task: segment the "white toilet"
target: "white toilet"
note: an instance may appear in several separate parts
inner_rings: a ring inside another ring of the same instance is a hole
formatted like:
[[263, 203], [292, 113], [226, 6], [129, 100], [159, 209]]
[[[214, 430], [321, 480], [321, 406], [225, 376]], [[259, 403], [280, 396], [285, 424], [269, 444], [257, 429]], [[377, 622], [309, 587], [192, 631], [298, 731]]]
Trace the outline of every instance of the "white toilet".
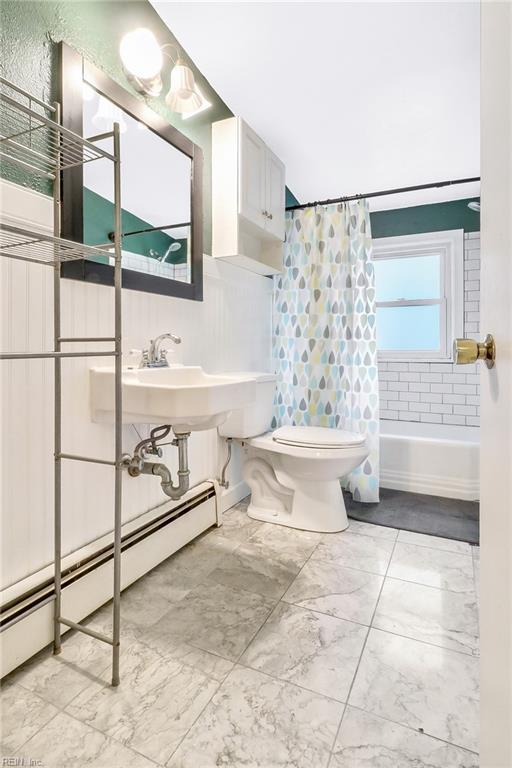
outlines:
[[282, 427], [274, 431], [268, 431], [271, 424], [276, 376], [271, 374], [250, 374], [257, 382], [255, 401], [245, 408], [232, 412], [228, 418], [218, 429], [220, 435], [236, 439], [242, 443], [244, 452], [243, 476], [251, 491], [251, 500], [248, 510], [249, 516], [255, 519], [310, 531], [335, 532], [344, 530], [348, 523], [340, 481], [367, 458], [369, 452], [364, 435], [326, 427]]

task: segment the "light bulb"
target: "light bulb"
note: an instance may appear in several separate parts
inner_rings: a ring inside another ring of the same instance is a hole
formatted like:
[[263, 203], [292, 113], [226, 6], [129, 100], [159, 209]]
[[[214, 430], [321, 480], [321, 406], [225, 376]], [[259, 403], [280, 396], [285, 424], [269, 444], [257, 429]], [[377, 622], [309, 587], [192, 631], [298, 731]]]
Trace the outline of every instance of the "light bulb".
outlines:
[[162, 68], [163, 62], [163, 57], [161, 48], [152, 32], [146, 28], [138, 28], [124, 35], [121, 41], [120, 46], [120, 53], [121, 59], [126, 70], [136, 77], [142, 80], [150, 80], [158, 76]]
[[170, 89], [165, 99], [168, 106], [174, 111], [179, 113], [192, 112], [200, 108], [202, 102], [200, 96], [197, 94], [194, 76], [190, 68], [178, 61], [171, 73]]

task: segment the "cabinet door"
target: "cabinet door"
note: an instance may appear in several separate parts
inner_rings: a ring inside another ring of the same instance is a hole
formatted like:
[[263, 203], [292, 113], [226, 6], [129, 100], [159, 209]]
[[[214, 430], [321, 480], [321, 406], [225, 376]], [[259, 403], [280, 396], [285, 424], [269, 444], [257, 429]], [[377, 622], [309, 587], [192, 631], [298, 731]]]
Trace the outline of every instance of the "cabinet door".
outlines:
[[285, 168], [282, 162], [267, 148], [266, 153], [266, 209], [268, 213], [266, 220], [266, 231], [283, 241], [285, 237]]
[[266, 212], [266, 182], [265, 178], [266, 168], [266, 147], [264, 143], [251, 128], [240, 120], [240, 136], [239, 193], [239, 213], [254, 224], [263, 229], [267, 221]]

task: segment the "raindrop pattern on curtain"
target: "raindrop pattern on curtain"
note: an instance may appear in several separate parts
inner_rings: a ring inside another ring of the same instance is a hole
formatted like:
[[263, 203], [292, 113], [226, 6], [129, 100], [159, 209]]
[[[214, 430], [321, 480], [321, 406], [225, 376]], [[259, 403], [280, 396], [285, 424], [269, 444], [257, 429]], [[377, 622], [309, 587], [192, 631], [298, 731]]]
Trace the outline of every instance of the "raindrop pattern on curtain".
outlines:
[[371, 229], [367, 201], [325, 207], [309, 208], [287, 214], [284, 272], [274, 278], [274, 322], [273, 357], [279, 378], [276, 391], [273, 425], [308, 425], [334, 427], [366, 434], [370, 449], [369, 458], [349, 476], [346, 486], [357, 501], [374, 502], [379, 501], [379, 414], [374, 267], [371, 261]]

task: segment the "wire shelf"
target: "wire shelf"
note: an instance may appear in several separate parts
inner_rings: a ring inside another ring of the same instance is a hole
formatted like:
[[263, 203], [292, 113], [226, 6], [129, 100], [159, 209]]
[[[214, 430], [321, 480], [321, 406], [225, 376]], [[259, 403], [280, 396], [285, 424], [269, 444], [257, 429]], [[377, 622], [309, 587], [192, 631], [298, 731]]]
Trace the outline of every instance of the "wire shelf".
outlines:
[[104, 158], [114, 161], [114, 156], [91, 141], [83, 138], [60, 125], [51, 118], [56, 116], [54, 107], [37, 99], [0, 76], [0, 157], [50, 179], [55, 179], [56, 172]]
[[103, 249], [52, 236], [42, 233], [10, 225], [0, 222], [0, 255], [31, 262], [53, 265], [57, 263], [76, 260], [105, 258], [108, 253]]

